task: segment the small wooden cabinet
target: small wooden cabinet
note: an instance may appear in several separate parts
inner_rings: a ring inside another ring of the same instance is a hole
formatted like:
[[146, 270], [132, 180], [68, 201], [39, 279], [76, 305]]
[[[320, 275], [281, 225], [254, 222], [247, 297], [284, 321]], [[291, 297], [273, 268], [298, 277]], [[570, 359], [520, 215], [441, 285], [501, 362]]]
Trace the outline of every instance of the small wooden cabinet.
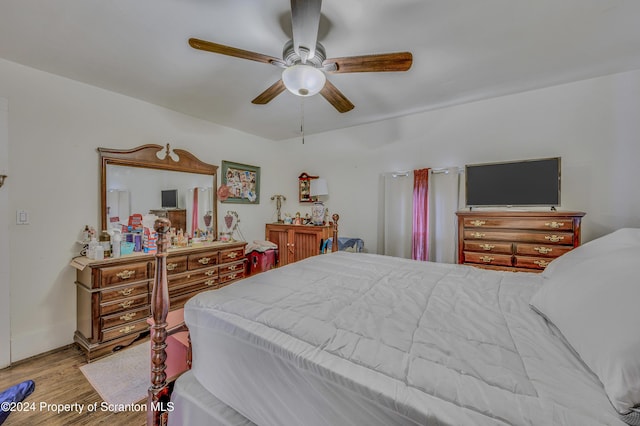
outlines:
[[266, 224], [265, 239], [274, 243], [278, 246], [279, 260], [278, 266], [283, 266], [321, 253], [321, 248], [324, 241], [331, 237], [332, 228], [328, 225], [321, 226], [303, 225], [293, 225], [273, 223]]
[[186, 209], [160, 209], [158, 210], [150, 210], [149, 213], [160, 217], [169, 219], [171, 223], [171, 227], [177, 230], [182, 230], [183, 232], [187, 232], [186, 225]]
[[580, 245], [581, 237], [581, 220], [585, 213], [556, 211], [546, 212], [520, 211], [461, 211], [456, 213], [458, 217], [458, 263], [491, 269], [514, 271], [541, 272], [554, 259]]
[[[86, 354], [88, 361], [108, 354], [130, 344], [150, 328], [147, 320], [150, 316], [150, 302], [155, 270], [155, 254], [135, 254], [102, 260], [90, 260], [85, 257], [73, 259], [72, 264], [77, 270], [77, 329], [73, 339]], [[187, 300], [202, 291], [221, 288], [244, 277], [246, 260], [244, 252], [245, 242], [233, 242], [227, 243], [215, 242], [204, 246], [170, 249], [167, 259], [167, 278], [171, 311], [183, 307]]]

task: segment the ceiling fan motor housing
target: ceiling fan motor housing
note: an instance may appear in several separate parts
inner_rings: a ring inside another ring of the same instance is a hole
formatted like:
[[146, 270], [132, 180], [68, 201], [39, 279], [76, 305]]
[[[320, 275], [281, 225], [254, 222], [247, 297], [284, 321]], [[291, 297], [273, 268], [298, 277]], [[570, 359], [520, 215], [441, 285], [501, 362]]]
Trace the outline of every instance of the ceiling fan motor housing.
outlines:
[[[325, 50], [321, 43], [316, 43], [315, 54], [312, 58], [303, 58], [295, 52], [294, 47], [293, 40], [290, 40], [285, 43], [283, 50], [283, 59], [288, 66], [299, 64], [305, 64], [310, 65], [316, 68], [321, 68], [326, 56]], [[301, 47], [300, 50], [308, 52], [308, 50]]]

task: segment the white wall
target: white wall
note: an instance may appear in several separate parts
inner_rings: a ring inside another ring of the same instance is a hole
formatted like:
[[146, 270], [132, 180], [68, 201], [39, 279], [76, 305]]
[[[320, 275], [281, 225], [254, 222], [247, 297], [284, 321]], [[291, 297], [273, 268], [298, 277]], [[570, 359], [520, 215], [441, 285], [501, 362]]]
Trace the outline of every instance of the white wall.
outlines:
[[67, 265], [78, 249], [74, 242], [84, 224], [99, 224], [99, 169], [97, 147], [130, 148], [147, 143], [170, 144], [190, 151], [206, 162], [218, 164], [223, 160], [261, 166], [261, 205], [219, 204], [219, 216], [232, 209], [240, 214], [240, 228], [248, 241], [264, 238], [264, 223], [275, 219], [275, 203], [268, 198], [275, 193], [287, 195], [282, 212], [310, 211], [309, 205], [297, 203], [297, 176], [303, 171], [328, 178], [330, 194], [327, 204], [330, 211], [340, 213], [342, 235], [363, 237], [367, 250], [377, 252], [380, 174], [388, 171], [461, 165], [480, 162], [558, 156], [563, 158], [563, 209], [585, 210], [584, 235], [585, 241], [622, 226], [640, 226], [640, 174], [637, 164], [640, 154], [640, 71], [636, 71], [493, 99], [317, 135], [306, 135], [304, 146], [299, 138], [273, 142], [172, 112], [137, 100], [0, 60], [0, 96], [9, 99], [9, 158], [12, 166], [9, 217], [18, 209], [27, 209], [31, 215], [30, 226], [9, 225], [12, 362], [71, 342], [75, 326], [74, 270]]
[[284, 147], [293, 164], [298, 164], [299, 169], [327, 178], [330, 194], [326, 203], [330, 211], [341, 213], [341, 235], [362, 237], [369, 252], [378, 252], [379, 176], [384, 172], [431, 167], [461, 166], [470, 163], [562, 156], [562, 209], [588, 212], [583, 223], [583, 242], [623, 226], [640, 227], [640, 170], [640, 71], [632, 71], [438, 110], [342, 130], [306, 136], [304, 146], [298, 138], [287, 141]]
[[[0, 187], [0, 369], [10, 364], [10, 275], [9, 226], [9, 208], [8, 210], [10, 180], [8, 177], [1, 189]], [[0, 97], [0, 175], [9, 175], [8, 148], [8, 102], [6, 98]]]
[[[272, 179], [281, 166], [273, 142], [186, 116], [140, 101], [9, 62], [0, 59], [0, 96], [8, 99], [10, 105], [8, 157], [12, 166], [8, 204], [9, 217], [14, 217], [17, 209], [26, 209], [30, 214], [30, 225], [15, 225], [15, 219], [9, 222], [9, 247], [11, 258], [11, 361], [15, 361], [71, 343], [76, 324], [75, 272], [68, 264], [80, 248], [75, 242], [85, 223], [99, 227], [99, 165], [97, 147], [130, 148], [149, 143], [163, 144], [170, 143], [173, 147], [189, 150], [203, 161], [219, 165], [222, 159], [262, 166], [261, 187], [265, 194], [272, 194], [276, 185]], [[268, 198], [259, 205], [223, 204], [219, 210], [237, 210], [242, 221], [241, 228], [246, 238], [264, 239], [264, 223], [270, 219], [273, 210]]]

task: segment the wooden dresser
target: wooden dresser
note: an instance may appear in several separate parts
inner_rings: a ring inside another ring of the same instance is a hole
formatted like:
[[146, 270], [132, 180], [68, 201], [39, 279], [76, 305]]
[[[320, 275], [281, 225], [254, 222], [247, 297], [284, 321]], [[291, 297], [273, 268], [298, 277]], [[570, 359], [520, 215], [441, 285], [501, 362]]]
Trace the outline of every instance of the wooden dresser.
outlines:
[[[146, 320], [150, 315], [150, 302], [155, 270], [155, 254], [133, 254], [114, 259], [90, 260], [85, 257], [75, 258], [71, 263], [77, 270], [77, 329], [73, 338], [86, 354], [88, 361], [101, 357], [130, 344], [150, 327]], [[167, 260], [168, 285], [171, 309], [177, 309], [183, 306], [189, 298], [202, 291], [220, 288], [244, 277], [246, 260], [244, 250], [246, 242], [233, 242], [227, 243], [216, 242], [198, 247], [170, 249]]]
[[181, 230], [187, 232], [186, 225], [187, 227], [186, 214], [186, 209], [161, 209], [157, 210], [150, 210], [149, 213], [161, 217], [169, 219], [171, 223], [171, 227], [177, 230]]
[[554, 259], [580, 245], [581, 237], [581, 222], [584, 212], [555, 211], [544, 212], [524, 211], [460, 211], [456, 213], [458, 217], [458, 263], [490, 269], [514, 271], [540, 272]]
[[265, 235], [265, 239], [274, 243], [278, 246], [279, 259], [278, 266], [283, 266], [321, 253], [321, 248], [324, 241], [331, 237], [333, 228], [329, 225], [320, 226], [306, 225], [294, 225], [275, 223], [266, 224]]

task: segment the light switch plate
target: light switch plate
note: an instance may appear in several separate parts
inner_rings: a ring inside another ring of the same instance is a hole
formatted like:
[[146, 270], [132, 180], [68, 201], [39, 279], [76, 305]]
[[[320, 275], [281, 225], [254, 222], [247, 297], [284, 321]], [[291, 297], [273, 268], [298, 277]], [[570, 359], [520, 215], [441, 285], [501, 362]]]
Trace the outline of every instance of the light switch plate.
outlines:
[[25, 210], [17, 210], [16, 215], [16, 224], [19, 225], [25, 225], [29, 224], [29, 212]]

